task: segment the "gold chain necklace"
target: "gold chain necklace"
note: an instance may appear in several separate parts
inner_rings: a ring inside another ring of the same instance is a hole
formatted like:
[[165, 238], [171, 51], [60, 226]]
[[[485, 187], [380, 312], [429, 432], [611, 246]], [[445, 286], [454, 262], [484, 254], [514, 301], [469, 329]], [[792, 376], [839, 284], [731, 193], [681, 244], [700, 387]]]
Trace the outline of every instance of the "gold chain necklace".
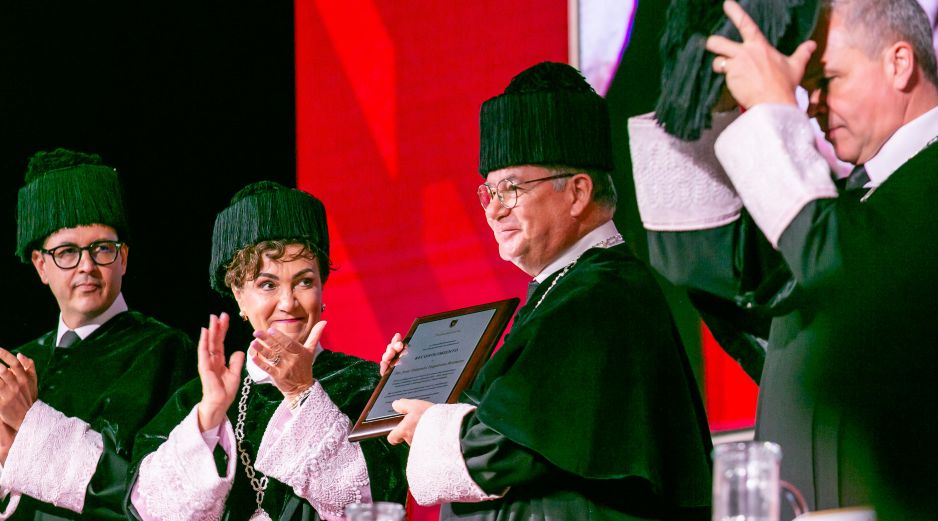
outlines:
[[566, 265], [557, 277], [553, 279], [552, 283], [537, 302], [534, 309], [536, 310], [561, 278], [569, 272], [574, 266], [582, 255], [584, 253], [590, 249], [595, 248], [608, 248], [623, 243], [624, 240], [621, 234], [617, 234], [600, 241], [593, 245], [575, 258], [573, 261]]

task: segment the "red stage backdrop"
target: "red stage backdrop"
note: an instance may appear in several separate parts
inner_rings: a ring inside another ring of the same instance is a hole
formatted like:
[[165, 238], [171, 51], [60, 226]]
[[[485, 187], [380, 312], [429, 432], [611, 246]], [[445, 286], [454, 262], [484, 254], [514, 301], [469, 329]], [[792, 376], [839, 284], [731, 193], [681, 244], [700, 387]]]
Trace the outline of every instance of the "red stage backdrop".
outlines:
[[324, 291], [326, 329], [324, 345], [369, 359], [378, 360], [393, 332], [407, 330], [415, 316], [524, 294], [528, 277], [500, 258], [475, 192], [478, 185], [478, 110], [484, 100], [502, 91], [512, 76], [539, 60], [567, 60], [567, 3], [538, 1], [404, 2], [393, 0], [297, 0], [296, 8], [297, 156], [298, 186], [324, 200], [328, 213], [334, 271]]
[[[415, 316], [524, 294], [528, 277], [500, 258], [475, 192], [482, 179], [478, 173], [478, 111], [482, 101], [501, 92], [515, 74], [538, 61], [567, 61], [567, 2], [481, 0], [470, 2], [371, 0], [296, 0], [295, 7], [298, 187], [319, 197], [326, 205], [330, 228], [332, 260], [336, 268], [324, 291], [326, 329], [323, 346], [377, 361], [394, 331], [406, 332]], [[435, 508], [412, 511], [411, 520], [436, 519]]]

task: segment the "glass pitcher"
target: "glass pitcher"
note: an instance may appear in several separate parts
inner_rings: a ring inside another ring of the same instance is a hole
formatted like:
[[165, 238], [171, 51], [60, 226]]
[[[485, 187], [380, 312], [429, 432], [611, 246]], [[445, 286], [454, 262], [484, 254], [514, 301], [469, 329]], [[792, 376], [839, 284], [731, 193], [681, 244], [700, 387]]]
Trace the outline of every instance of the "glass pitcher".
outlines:
[[779, 480], [779, 471], [782, 454], [780, 447], [776, 443], [752, 441], [717, 445], [714, 450], [713, 509], [712, 521], [779, 521], [780, 511], [780, 499], [784, 490], [786, 499], [790, 502], [796, 515], [800, 515], [807, 510], [805, 502], [799, 491], [789, 484]]

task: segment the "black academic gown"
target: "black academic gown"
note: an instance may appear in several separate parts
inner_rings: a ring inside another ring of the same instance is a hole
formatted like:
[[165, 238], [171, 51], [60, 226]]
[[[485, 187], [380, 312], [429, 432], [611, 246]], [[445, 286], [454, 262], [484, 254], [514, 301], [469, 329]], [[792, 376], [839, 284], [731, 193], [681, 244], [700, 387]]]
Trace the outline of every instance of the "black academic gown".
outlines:
[[815, 201], [802, 210], [780, 239], [779, 248], [815, 312], [806, 329], [817, 340], [806, 356], [804, 376], [808, 394], [825, 407], [835, 409], [840, 425], [836, 475], [841, 497], [862, 493], [862, 500], [876, 504], [879, 519], [938, 519], [938, 458], [934, 458], [934, 440], [938, 438], [938, 391], [935, 384], [938, 367], [938, 300], [938, 212], [934, 209], [938, 190], [938, 145], [932, 144], [902, 165], [863, 201], [854, 197]]
[[69, 348], [55, 349], [56, 331], [52, 331], [16, 350], [35, 361], [39, 387], [38, 398], [67, 416], [76, 417], [90, 424], [91, 429], [103, 435], [104, 450], [87, 490], [83, 510], [80, 514], [23, 496], [12, 520], [97, 520], [126, 519], [123, 506], [128, 489], [128, 471], [136, 432], [155, 416], [172, 394], [196, 373], [195, 352], [192, 342], [185, 334], [134, 311], [128, 311], [116, 315], [83, 340]]
[[[335, 405], [354, 423], [366, 404], [379, 380], [377, 364], [340, 353], [324, 350], [316, 356], [313, 367], [313, 374]], [[406, 482], [404, 474], [407, 452], [406, 446], [391, 446], [384, 437], [361, 441], [361, 447], [365, 458], [374, 501], [391, 501], [404, 504], [406, 497]], [[152, 423], [139, 433], [134, 454], [135, 470], [146, 455], [155, 451], [201, 399], [201, 382], [197, 377], [177, 393]], [[275, 386], [254, 384], [250, 391], [244, 428], [245, 438], [244, 446], [254, 461], [266, 428], [275, 411], [283, 403], [283, 395]], [[276, 521], [308, 521], [322, 519], [309, 502], [293, 493], [292, 488], [270, 477], [263, 502], [264, 510]], [[237, 458], [234, 482], [227, 498], [221, 520], [226, 521], [248, 520], [257, 508], [255, 494], [246, 475], [241, 460]], [[224, 451], [218, 446], [215, 452], [221, 476], [225, 470]], [[237, 402], [228, 411], [229, 420], [236, 425], [238, 411]], [[128, 499], [128, 508], [134, 519], [139, 519]], [[240, 386], [237, 396], [241, 396]]]
[[559, 274], [545, 280], [518, 314], [502, 348], [489, 360], [461, 401], [478, 406], [462, 423], [461, 448], [471, 478], [488, 494], [498, 494], [511, 487], [501, 500], [443, 505], [440, 519], [494, 520], [499, 519], [709, 519], [711, 490], [710, 437], [694, 377], [664, 299], [649, 270], [623, 244], [607, 249], [590, 249], [582, 255], [576, 265], [555, 284], [536, 310], [535, 306]]
[[[801, 490], [813, 510], [869, 503], [900, 493], [877, 479], [910, 483], [909, 488], [922, 492], [922, 484], [935, 488], [934, 458], [908, 457], [916, 451], [929, 452], [918, 440], [928, 439], [937, 398], [931, 382], [938, 369], [935, 358], [938, 335], [933, 327], [938, 289], [938, 251], [933, 242], [938, 233], [938, 216], [933, 207], [938, 191], [938, 147], [932, 146], [914, 156], [862, 202], [865, 191], [840, 194], [839, 198], [813, 201], [802, 210], [780, 237], [778, 253], [767, 252], [764, 238], [740, 231], [751, 223], [745, 215], [739, 222], [716, 229], [693, 232], [649, 232], [653, 263], [672, 281], [738, 304], [737, 313], [758, 313], [771, 324], [760, 387], [756, 438], [780, 443], [783, 453], [781, 476]], [[919, 493], [918, 503], [935, 494]], [[910, 467], [898, 468], [907, 459]]]

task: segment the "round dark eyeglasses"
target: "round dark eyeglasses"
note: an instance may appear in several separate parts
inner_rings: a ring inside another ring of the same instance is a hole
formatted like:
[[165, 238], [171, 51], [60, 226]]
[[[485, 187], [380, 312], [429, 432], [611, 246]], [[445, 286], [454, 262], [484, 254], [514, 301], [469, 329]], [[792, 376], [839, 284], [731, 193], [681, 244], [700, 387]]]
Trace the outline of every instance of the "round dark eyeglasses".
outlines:
[[105, 266], [114, 263], [117, 259], [123, 242], [119, 241], [105, 240], [95, 241], [84, 247], [80, 247], [74, 244], [68, 243], [49, 249], [40, 249], [41, 253], [51, 256], [55, 265], [61, 269], [73, 269], [81, 262], [82, 251], [87, 251], [93, 262], [99, 266]]

